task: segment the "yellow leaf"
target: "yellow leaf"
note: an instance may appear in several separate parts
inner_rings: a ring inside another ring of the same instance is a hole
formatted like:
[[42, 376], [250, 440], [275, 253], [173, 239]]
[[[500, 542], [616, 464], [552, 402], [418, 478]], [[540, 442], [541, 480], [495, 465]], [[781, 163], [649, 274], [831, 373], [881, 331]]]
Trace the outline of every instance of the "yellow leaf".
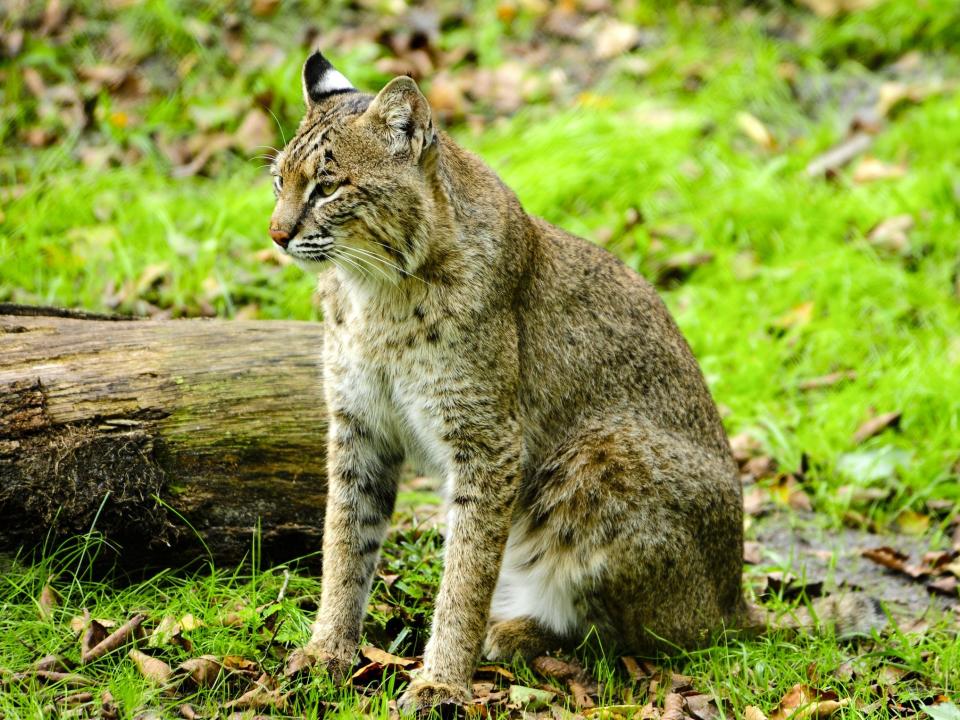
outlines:
[[745, 112], [740, 112], [736, 117], [737, 124], [746, 136], [759, 146], [767, 150], [772, 150], [776, 148], [777, 144], [776, 140], [764, 123], [752, 114]]

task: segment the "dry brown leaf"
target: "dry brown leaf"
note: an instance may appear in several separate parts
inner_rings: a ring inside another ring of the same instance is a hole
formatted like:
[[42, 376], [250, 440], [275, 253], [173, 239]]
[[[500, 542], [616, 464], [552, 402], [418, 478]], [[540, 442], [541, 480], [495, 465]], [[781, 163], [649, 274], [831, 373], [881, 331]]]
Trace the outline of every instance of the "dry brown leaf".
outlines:
[[280, 5], [280, 0], [252, 0], [251, 7], [251, 12], [258, 17], [267, 17], [275, 13]]
[[762, 488], [755, 486], [744, 493], [743, 500], [744, 514], [751, 516], [758, 516], [763, 514], [769, 510], [771, 505], [769, 492]]
[[271, 709], [283, 710], [286, 706], [287, 700], [287, 695], [281, 693], [277, 687], [272, 689], [259, 685], [245, 693], [238, 698], [222, 705], [222, 709], [250, 709], [254, 710]]
[[766, 150], [775, 150], [777, 146], [777, 141], [771, 132], [762, 121], [753, 115], [747, 112], [739, 112], [736, 117], [737, 124], [741, 131], [752, 141], [760, 147]]
[[642, 38], [640, 30], [634, 25], [622, 22], [613, 18], [608, 18], [592, 33], [594, 43], [593, 48], [595, 58], [602, 60], [608, 60], [628, 52], [638, 47]]
[[898, 428], [902, 417], [902, 411], [892, 411], [875, 416], [864, 422], [855, 432], [852, 439], [855, 444], [860, 444], [871, 438], [876, 436], [888, 429], [893, 428]]
[[198, 713], [190, 704], [183, 704], [178, 708], [180, 716], [186, 720], [203, 720], [203, 716]]
[[199, 687], [210, 687], [214, 685], [223, 667], [223, 665], [217, 657], [212, 655], [202, 655], [202, 656], [185, 661], [179, 665], [177, 669], [178, 673], [185, 673], [190, 680]]
[[697, 693], [685, 694], [684, 697], [688, 713], [698, 720], [718, 720], [721, 716], [713, 696], [707, 694]]
[[926, 578], [930, 573], [928, 569], [907, 563], [909, 556], [888, 546], [882, 546], [862, 551], [861, 555], [866, 558], [893, 571], [899, 572], [914, 579]]
[[663, 712], [661, 716], [662, 720], [684, 720], [685, 716], [683, 710], [684, 704], [684, 700], [683, 696], [674, 692], [670, 692], [664, 699]]
[[487, 664], [478, 666], [475, 672], [475, 677], [486, 678], [498, 683], [502, 681], [511, 682], [515, 680], [515, 675], [509, 670], [498, 665], [491, 665]]
[[81, 656], [87, 656], [92, 650], [95, 647], [108, 637], [109, 633], [106, 627], [100, 621], [87, 617], [85, 628], [81, 640]]
[[853, 12], [868, 9], [878, 4], [883, 0], [797, 0], [798, 3], [808, 8], [820, 17], [827, 18], [831, 18], [841, 14]]
[[765, 714], [757, 707], [752, 705], [744, 707], [743, 720], [768, 720]]
[[463, 117], [467, 106], [466, 99], [459, 83], [446, 71], [442, 71], [432, 78], [427, 94], [427, 98], [432, 108], [437, 115], [447, 122]]
[[732, 436], [729, 440], [732, 454], [734, 458], [741, 466], [747, 462], [751, 458], [758, 455], [762, 452], [762, 448], [761, 444], [755, 437], [745, 431]]
[[824, 693], [805, 685], [797, 684], [790, 689], [782, 698], [776, 710], [769, 716], [769, 720], [785, 720], [789, 718], [796, 720], [803, 720], [813, 718], [820, 720], [828, 717], [849, 703], [848, 699], [838, 700], [835, 694], [829, 693]]
[[33, 668], [40, 671], [69, 672], [72, 668], [72, 664], [68, 664], [65, 659], [58, 655], [53, 654], [49, 654], [34, 663]]
[[129, 656], [133, 661], [141, 675], [146, 679], [158, 685], [164, 685], [169, 681], [173, 671], [166, 662], [135, 649], [129, 651]]
[[932, 93], [937, 90], [933, 87], [927, 87], [899, 82], [885, 82], [880, 86], [875, 111], [880, 117], [886, 117], [903, 102], [920, 103]]
[[765, 455], [761, 455], [749, 459], [741, 468], [742, 472], [756, 479], [771, 477], [776, 473], [777, 463], [775, 459]]
[[896, 517], [896, 523], [899, 529], [906, 534], [913, 535], [924, 535], [929, 529], [931, 524], [931, 520], [930, 516], [911, 510], [904, 510]]
[[759, 564], [762, 560], [762, 544], [755, 541], [745, 541], [743, 547], [743, 559], [745, 563], [754, 565]]
[[907, 171], [906, 165], [902, 164], [895, 164], [887, 163], [874, 157], [864, 157], [854, 170], [852, 177], [853, 181], [859, 184], [864, 184], [872, 182], [900, 178], [906, 175]]
[[927, 583], [926, 587], [930, 590], [938, 594], [944, 595], [948, 597], [956, 597], [958, 588], [958, 578], [953, 575], [946, 575], [938, 579]]
[[814, 301], [806, 301], [792, 308], [785, 313], [774, 320], [772, 325], [778, 329], [785, 330], [804, 327], [810, 323], [813, 317], [815, 306]]
[[264, 150], [270, 151], [269, 147], [275, 140], [276, 127], [272, 118], [260, 108], [252, 108], [247, 112], [233, 136], [233, 142], [240, 150], [246, 153], [253, 153]]
[[94, 661], [109, 652], [115, 650], [128, 641], [147, 617], [142, 614], [137, 614], [132, 618], [121, 626], [94, 646], [87, 652], [81, 654], [81, 663], [86, 664]]
[[411, 666], [419, 662], [416, 658], [408, 658], [394, 655], [374, 646], [367, 645], [361, 648], [360, 654], [372, 662], [379, 663], [384, 666], [395, 666], [403, 668]]
[[54, 610], [62, 604], [60, 597], [56, 590], [49, 584], [45, 584], [40, 593], [38, 600], [38, 609], [41, 620], [49, 620], [52, 616]]

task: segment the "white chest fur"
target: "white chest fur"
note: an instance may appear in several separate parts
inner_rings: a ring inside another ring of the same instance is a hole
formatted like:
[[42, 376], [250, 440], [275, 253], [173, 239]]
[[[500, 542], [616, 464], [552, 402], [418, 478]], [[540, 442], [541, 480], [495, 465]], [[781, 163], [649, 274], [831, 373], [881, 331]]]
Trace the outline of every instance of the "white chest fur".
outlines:
[[445, 478], [450, 474], [452, 451], [443, 439], [444, 431], [437, 398], [448, 377], [449, 362], [441, 347], [424, 339], [424, 320], [411, 308], [372, 308], [363, 296], [343, 304], [341, 322], [328, 325], [325, 347], [325, 379], [328, 401], [337, 403], [356, 416], [397, 449], [402, 449], [407, 459], [421, 472]]

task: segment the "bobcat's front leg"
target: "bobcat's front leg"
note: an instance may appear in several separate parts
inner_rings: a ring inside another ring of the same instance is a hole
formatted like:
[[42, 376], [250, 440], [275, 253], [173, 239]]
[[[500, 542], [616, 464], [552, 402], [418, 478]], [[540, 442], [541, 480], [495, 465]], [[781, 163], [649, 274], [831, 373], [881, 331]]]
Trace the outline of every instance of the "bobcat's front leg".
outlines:
[[500, 437], [464, 434], [473, 440], [456, 448], [451, 492], [443, 576], [436, 602], [431, 635], [425, 650], [423, 669], [400, 699], [400, 708], [406, 712], [418, 712], [437, 705], [465, 703], [470, 699], [470, 683], [484, 637], [492, 595], [496, 584], [511, 523], [512, 511], [519, 483], [520, 449], [519, 434], [505, 423], [496, 427]]
[[328, 492], [324, 530], [322, 592], [320, 607], [309, 643], [287, 663], [287, 673], [292, 675], [315, 663], [322, 664], [339, 682], [351, 667], [360, 637], [362, 623], [379, 552], [395, 502], [401, 456], [388, 451], [361, 419], [342, 411], [334, 411], [331, 418], [328, 440]]

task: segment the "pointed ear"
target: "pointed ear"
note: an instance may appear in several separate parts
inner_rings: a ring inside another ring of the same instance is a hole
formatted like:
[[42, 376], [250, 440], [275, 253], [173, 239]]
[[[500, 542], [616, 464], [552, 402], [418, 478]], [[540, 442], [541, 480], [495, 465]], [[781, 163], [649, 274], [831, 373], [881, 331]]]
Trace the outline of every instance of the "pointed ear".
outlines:
[[415, 159], [419, 159], [426, 148], [431, 146], [435, 137], [435, 130], [430, 105], [412, 78], [403, 76], [393, 79], [383, 88], [370, 105], [365, 114], [369, 121], [382, 132], [391, 152], [398, 155], [410, 152]]
[[302, 77], [304, 100], [308, 107], [316, 104], [332, 95], [356, 90], [346, 77], [334, 68], [331, 64], [319, 51], [315, 51], [307, 60], [303, 67]]

